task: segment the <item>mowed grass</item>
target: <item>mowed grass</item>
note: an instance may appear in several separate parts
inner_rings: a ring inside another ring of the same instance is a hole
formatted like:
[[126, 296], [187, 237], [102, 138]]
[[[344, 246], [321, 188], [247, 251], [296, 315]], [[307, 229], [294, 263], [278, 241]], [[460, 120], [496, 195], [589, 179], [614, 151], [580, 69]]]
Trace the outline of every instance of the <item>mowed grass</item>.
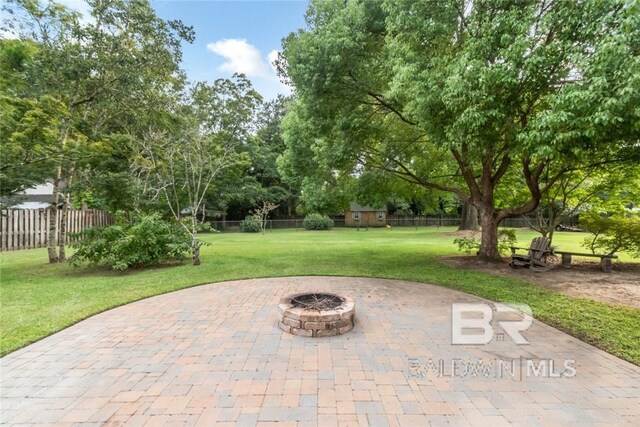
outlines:
[[[202, 284], [235, 279], [300, 275], [330, 275], [392, 278], [441, 285], [500, 302], [522, 302], [530, 305], [536, 318], [615, 355], [640, 365], [640, 310], [565, 296], [516, 279], [448, 267], [437, 262], [440, 256], [458, 254], [449, 233], [453, 228], [396, 228], [359, 231], [352, 229], [336, 229], [329, 232], [317, 232], [286, 230], [255, 234], [234, 233], [206, 235], [202, 237], [210, 244], [202, 249], [202, 266], [194, 267], [189, 264], [119, 273], [104, 269], [81, 270], [63, 264], [49, 265], [45, 249], [1, 253], [0, 258], [0, 328], [1, 337], [0, 354], [4, 355], [99, 312], [146, 297]], [[579, 233], [559, 233], [554, 240], [562, 249], [581, 251], [580, 243], [586, 235]], [[519, 244], [526, 247], [535, 234], [531, 232], [519, 232]]]

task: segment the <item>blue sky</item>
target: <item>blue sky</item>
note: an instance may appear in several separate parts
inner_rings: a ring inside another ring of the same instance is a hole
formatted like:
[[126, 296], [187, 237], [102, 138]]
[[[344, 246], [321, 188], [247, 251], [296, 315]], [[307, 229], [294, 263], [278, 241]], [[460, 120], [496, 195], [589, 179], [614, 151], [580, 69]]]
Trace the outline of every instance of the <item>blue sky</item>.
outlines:
[[[178, 19], [187, 25], [193, 26], [196, 34], [196, 39], [193, 44], [183, 43], [183, 67], [191, 81], [211, 81], [223, 77], [231, 77], [235, 71], [244, 73], [251, 79], [254, 86], [266, 99], [272, 99], [279, 93], [290, 94], [290, 89], [280, 83], [271, 64], [281, 47], [281, 40], [290, 33], [305, 26], [304, 17], [308, 4], [308, 0], [149, 0], [159, 16], [165, 20]], [[83, 0], [55, 0], [86, 15], [89, 9]]]
[[204, 80], [211, 81], [221, 77], [229, 77], [235, 72], [244, 72], [252, 81], [256, 89], [267, 99], [273, 98], [279, 93], [288, 93], [288, 89], [280, 83], [270, 62], [281, 47], [282, 38], [305, 25], [304, 16], [308, 3], [306, 0], [272, 1], [210, 0], [153, 0], [151, 4], [162, 19], [181, 19], [185, 24], [195, 27], [196, 39], [193, 44], [183, 44], [183, 67], [191, 80]]

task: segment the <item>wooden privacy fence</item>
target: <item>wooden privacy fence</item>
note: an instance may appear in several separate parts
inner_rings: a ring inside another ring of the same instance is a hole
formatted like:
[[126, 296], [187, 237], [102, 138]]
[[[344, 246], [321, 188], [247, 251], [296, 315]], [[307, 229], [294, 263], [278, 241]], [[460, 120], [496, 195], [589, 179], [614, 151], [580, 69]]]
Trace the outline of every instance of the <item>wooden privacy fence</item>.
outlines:
[[[1, 210], [0, 241], [0, 250], [5, 251], [46, 247], [48, 238], [48, 226], [51, 213], [50, 209], [22, 209], [18, 210]], [[67, 215], [67, 222], [66, 229], [67, 233], [66, 244], [71, 243], [78, 239], [72, 239], [71, 234], [86, 230], [92, 227], [109, 225], [114, 223], [114, 217], [100, 210], [90, 209], [88, 210], [68, 210]], [[58, 240], [61, 218], [61, 210], [56, 210], [56, 241]]]

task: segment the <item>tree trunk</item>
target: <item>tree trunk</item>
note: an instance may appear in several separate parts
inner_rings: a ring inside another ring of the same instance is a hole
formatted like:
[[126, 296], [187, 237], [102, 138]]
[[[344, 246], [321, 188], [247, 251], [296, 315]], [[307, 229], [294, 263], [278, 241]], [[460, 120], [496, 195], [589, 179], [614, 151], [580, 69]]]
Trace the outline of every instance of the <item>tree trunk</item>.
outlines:
[[192, 241], [192, 265], [197, 266], [201, 264], [200, 255], [200, 247], [201, 245], [199, 241], [194, 237]]
[[61, 171], [59, 167], [55, 180], [54, 178], [52, 195], [51, 206], [49, 207], [50, 213], [48, 228], [47, 249], [48, 251], [49, 263], [58, 263], [58, 255], [56, 247], [57, 242], [56, 238], [58, 202], [59, 194], [59, 188]]
[[62, 263], [66, 262], [66, 257], [65, 248], [67, 232], [67, 219], [69, 207], [68, 198], [63, 203], [63, 207], [60, 211], [61, 217], [60, 222], [59, 247], [59, 251], [58, 262]]
[[[548, 231], [547, 226], [546, 220], [545, 220], [543, 211], [542, 209], [538, 209], [536, 214], [537, 228], [532, 226], [534, 230], [539, 232], [543, 237], [546, 237]], [[527, 215], [523, 216], [528, 223], [528, 220], [526, 216]]]
[[548, 236], [551, 243], [553, 240], [554, 233], [556, 229], [557, 225], [558, 227], [562, 221], [563, 217], [562, 215], [562, 211], [556, 214], [550, 207], [549, 211], [548, 226]]
[[192, 228], [191, 227], [192, 244], [191, 242], [192, 250], [192, 263], [195, 267], [201, 264], [200, 257], [200, 252], [201, 242], [197, 238], [197, 219], [193, 213], [191, 218], [191, 222]]
[[[56, 241], [56, 237], [57, 219], [56, 214], [58, 210], [59, 197], [60, 193], [60, 184], [62, 179], [64, 152], [69, 132], [69, 128], [67, 124], [62, 132], [60, 143], [60, 152], [53, 185], [52, 198], [51, 215], [49, 223], [49, 232], [47, 244], [48, 254], [50, 263], [56, 263], [60, 261], [60, 259], [56, 250], [56, 243], [60, 244], [63, 250], [63, 257], [64, 255], [64, 240], [60, 240]], [[65, 223], [65, 227], [67, 223], [63, 220], [60, 224]]]
[[62, 263], [66, 262], [66, 256], [65, 249], [67, 233], [68, 218], [68, 214], [71, 203], [71, 188], [75, 167], [72, 167], [70, 171], [68, 171], [67, 180], [65, 184], [66, 191], [63, 189], [59, 190], [63, 201], [63, 207], [61, 211], [59, 243], [59, 251], [58, 262]]
[[461, 215], [461, 222], [458, 231], [467, 230], [476, 231], [479, 229], [478, 216], [478, 211], [475, 206], [468, 202], [463, 202], [462, 206]]
[[481, 223], [482, 227], [481, 238], [481, 243], [480, 250], [478, 255], [481, 260], [490, 262], [501, 261], [501, 257], [498, 248], [498, 226], [500, 221], [496, 219], [492, 211], [483, 211], [481, 214]]

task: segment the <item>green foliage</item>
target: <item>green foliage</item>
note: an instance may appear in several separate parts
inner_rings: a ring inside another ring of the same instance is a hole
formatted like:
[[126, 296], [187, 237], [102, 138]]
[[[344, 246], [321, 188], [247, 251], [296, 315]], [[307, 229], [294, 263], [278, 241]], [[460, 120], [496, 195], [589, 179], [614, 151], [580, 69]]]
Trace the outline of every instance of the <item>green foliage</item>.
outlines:
[[0, 40], [0, 142], [0, 196], [12, 196], [34, 185], [43, 183], [45, 179], [51, 177], [52, 165], [59, 127], [65, 116], [63, 104], [53, 97], [45, 96], [38, 99], [30, 99], [21, 96], [26, 86], [24, 74], [33, 64], [33, 58], [37, 51], [36, 44], [20, 40]]
[[240, 228], [242, 232], [247, 232], [251, 233], [262, 232], [262, 221], [260, 217], [256, 215], [248, 215], [240, 224]]
[[[162, 122], [163, 128], [170, 129], [176, 110], [176, 100], [184, 82], [184, 75], [179, 68], [181, 57], [181, 41], [193, 41], [193, 31], [178, 21], [165, 21], [156, 15], [148, 0], [122, 1], [87, 1], [87, 12], [92, 18], [85, 21], [81, 15], [54, 1], [8, 0], [2, 4], [2, 27], [17, 37], [19, 41], [3, 42], [0, 48], [0, 101], [3, 153], [1, 192], [10, 193], [43, 181], [42, 175], [53, 180], [53, 202], [67, 201], [66, 207], [73, 205], [75, 195], [97, 193], [96, 201], [105, 209], [139, 208], [137, 197], [129, 198], [125, 192], [131, 193], [139, 176], [131, 173], [128, 163], [133, 153], [125, 148], [108, 156], [116, 162], [106, 162], [101, 142], [113, 135], [125, 135], [134, 140], [158, 122]], [[49, 262], [64, 261], [64, 234], [60, 232], [60, 241], [49, 240]], [[108, 185], [93, 189], [90, 184], [104, 183]], [[129, 180], [122, 176], [124, 171], [130, 174]], [[60, 248], [60, 258], [57, 254], [56, 246]]]
[[106, 265], [115, 270], [126, 270], [130, 268], [140, 268], [164, 263], [171, 260], [183, 260], [190, 249], [191, 238], [179, 225], [168, 223], [157, 214], [141, 216], [131, 223], [121, 223], [103, 228], [92, 228], [78, 234], [82, 240], [72, 246], [77, 250], [69, 260], [73, 266], [85, 266]]
[[[457, 245], [458, 251], [470, 254], [477, 254], [480, 249], [481, 244], [480, 237], [476, 235], [473, 237], [461, 237], [454, 239], [453, 243]], [[517, 242], [516, 233], [514, 229], [498, 229], [498, 250], [501, 254], [505, 254], [509, 252], [511, 246], [514, 246]]]
[[316, 213], [312, 213], [307, 215], [304, 219], [303, 224], [304, 228], [308, 230], [328, 230], [332, 228], [334, 224], [333, 220], [327, 216]]
[[263, 103], [256, 116], [256, 123], [257, 131], [250, 139], [246, 146], [251, 162], [247, 167], [242, 177], [234, 180], [235, 188], [230, 189], [229, 198], [237, 216], [239, 210], [243, 214], [252, 207], [266, 201], [279, 205], [281, 211], [292, 213], [295, 206], [295, 200], [299, 190], [283, 182], [280, 174], [277, 168], [276, 161], [284, 149], [284, 145], [281, 128], [282, 119], [285, 113], [286, 98], [281, 95], [274, 100]]
[[[640, 198], [640, 166], [616, 163], [600, 168], [578, 169], [567, 173], [558, 179], [541, 198], [534, 221], [530, 221], [530, 227], [553, 240], [554, 230], [568, 219], [582, 214], [586, 212], [596, 210], [610, 213], [623, 213], [633, 208]], [[524, 190], [514, 183], [510, 191], [521, 196]], [[513, 203], [522, 203], [524, 199], [516, 197]]]
[[307, 106], [298, 98], [287, 105], [287, 113], [282, 122], [283, 137], [287, 148], [277, 160], [278, 169], [285, 182], [293, 188], [299, 189], [305, 212], [335, 213], [341, 210], [343, 206], [351, 201], [351, 195], [347, 194], [354, 177], [349, 173], [347, 168], [341, 168], [345, 161], [340, 154], [343, 151], [332, 151], [329, 139], [320, 138], [313, 122], [311, 112]]
[[[180, 219], [181, 212], [186, 208], [193, 214], [200, 211], [208, 195], [213, 193], [219, 177], [228, 171], [249, 163], [249, 155], [241, 150], [251, 136], [252, 120], [261, 98], [244, 75], [235, 74], [231, 79], [217, 79], [211, 84], [200, 81], [192, 87], [184, 101], [175, 105], [181, 113], [175, 114], [176, 126], [170, 130], [163, 126], [152, 126], [136, 144], [137, 151], [133, 165], [139, 176], [147, 178], [147, 196], [163, 198], [176, 221]], [[199, 246], [195, 241], [192, 247], [193, 265], [200, 265]], [[195, 238], [198, 220], [192, 215], [191, 225], [186, 227]]]
[[218, 79], [211, 84], [200, 82], [195, 85], [176, 107], [182, 113], [173, 115], [176, 121], [170, 132], [160, 122], [152, 128], [135, 144], [134, 169], [142, 176], [149, 178], [147, 189], [150, 197], [159, 193], [175, 216], [186, 206], [195, 211], [199, 211], [208, 195], [214, 193], [219, 181], [225, 179], [227, 171], [237, 172], [250, 166], [249, 154], [242, 151], [250, 138], [252, 119], [261, 100], [260, 95], [253, 89], [249, 80], [244, 75], [234, 75], [232, 79]]
[[[211, 223], [207, 222], [200, 222], [199, 219], [196, 223], [195, 229], [196, 233], [209, 233], [215, 231]], [[186, 229], [191, 229], [192, 225], [191, 217], [184, 217], [181, 221]]]
[[198, 233], [209, 233], [214, 232], [216, 231], [211, 223], [207, 222], [203, 222], [198, 225], [197, 230]]
[[5, 96], [0, 93], [0, 142], [0, 196], [10, 196], [23, 191], [34, 185], [43, 183], [47, 178], [51, 178], [53, 171], [53, 162], [58, 151], [56, 147], [59, 135], [59, 128], [65, 117], [64, 106], [57, 100], [46, 95], [40, 99], [27, 99]]
[[498, 249], [500, 253], [506, 253], [511, 249], [509, 248], [517, 243], [516, 231], [513, 229], [499, 229], [498, 234]]
[[480, 245], [480, 239], [476, 237], [459, 237], [454, 239], [453, 243], [458, 247], [458, 252], [463, 252], [469, 254], [475, 254], [479, 251]]
[[37, 52], [38, 46], [33, 42], [15, 39], [4, 39], [0, 41], [0, 91], [15, 94], [25, 89], [24, 75], [27, 70], [33, 63], [33, 59]]
[[640, 257], [640, 215], [635, 214], [623, 215], [604, 216], [594, 212], [591, 212], [580, 217], [580, 226], [593, 235], [585, 239], [583, 246], [588, 249], [593, 253], [603, 253], [612, 255], [619, 251], [627, 252], [635, 257]]
[[[392, 174], [423, 188], [455, 193], [461, 200], [469, 199], [482, 215], [486, 246], [479, 253], [485, 260], [498, 257], [493, 244], [498, 224], [505, 218], [518, 217], [534, 210], [547, 190], [564, 174], [581, 166], [586, 170], [619, 161], [630, 165], [638, 160], [640, 60], [636, 47], [640, 42], [640, 2], [623, 0], [545, 1], [481, 1], [311, 0], [305, 29], [290, 34], [283, 42], [283, 57], [278, 70], [295, 85], [297, 100], [283, 121], [286, 150], [281, 162], [284, 174], [302, 183], [303, 194], [308, 194], [304, 180], [313, 175], [315, 188], [334, 189], [371, 171]], [[518, 200], [509, 199], [511, 192], [520, 192]]]

